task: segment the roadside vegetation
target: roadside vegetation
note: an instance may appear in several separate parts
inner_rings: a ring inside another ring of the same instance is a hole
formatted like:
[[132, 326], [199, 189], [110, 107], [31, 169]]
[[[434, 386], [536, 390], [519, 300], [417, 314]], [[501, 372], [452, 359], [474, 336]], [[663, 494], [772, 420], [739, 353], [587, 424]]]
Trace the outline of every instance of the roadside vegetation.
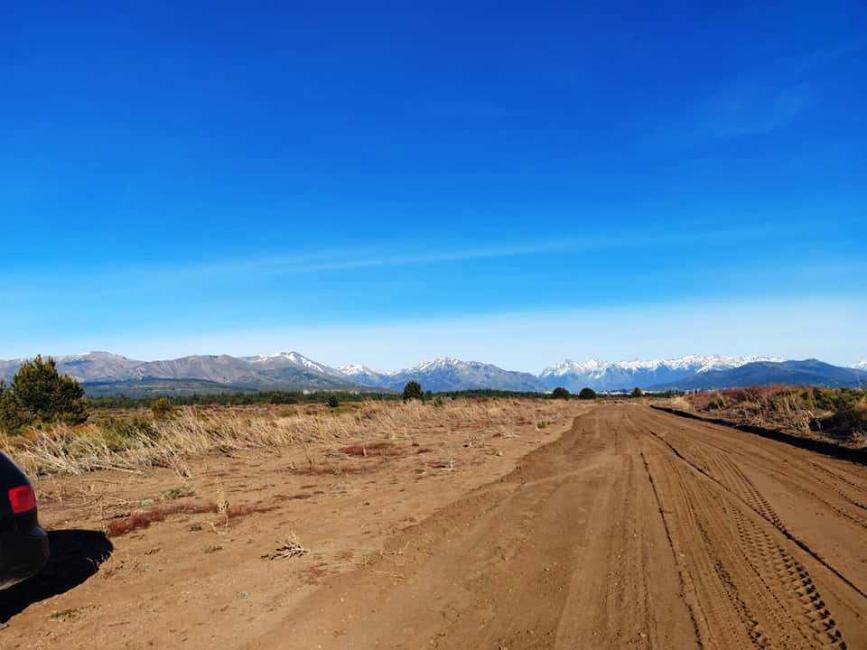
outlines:
[[343, 396], [325, 395], [314, 401], [274, 404], [266, 403], [225, 406], [219, 404], [183, 405], [168, 397], [146, 402], [122, 402], [125, 407], [97, 408], [90, 402], [90, 416], [85, 420], [61, 417], [18, 424], [15, 428], [0, 431], [0, 449], [10, 455], [31, 475], [80, 474], [101, 468], [137, 472], [146, 467], [169, 467], [182, 477], [189, 473], [188, 459], [209, 453], [230, 454], [247, 449], [275, 449], [288, 445], [304, 447], [326, 443], [339, 455], [347, 443], [367, 438], [372, 434], [395, 440], [405, 438], [413, 430], [453, 430], [476, 422], [478, 426], [501, 428], [503, 435], [508, 435], [507, 422], [532, 423], [540, 432], [555, 420], [554, 415], [567, 406], [561, 400], [474, 396], [462, 398], [435, 396], [431, 399], [344, 400]]
[[867, 447], [867, 391], [854, 389], [778, 386], [766, 386], [697, 393], [675, 398], [672, 403], [675, 407], [729, 420], [733, 422], [783, 430], [798, 435], [831, 439], [849, 446]]

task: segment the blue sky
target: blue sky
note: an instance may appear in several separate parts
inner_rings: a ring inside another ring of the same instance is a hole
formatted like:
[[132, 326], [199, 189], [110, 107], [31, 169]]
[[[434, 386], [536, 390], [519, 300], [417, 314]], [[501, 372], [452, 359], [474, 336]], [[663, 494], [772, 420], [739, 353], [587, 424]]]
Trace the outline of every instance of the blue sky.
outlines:
[[293, 348], [331, 364], [357, 360], [388, 369], [437, 355], [458, 355], [531, 371], [567, 357], [635, 358], [700, 353], [763, 353], [848, 363], [867, 357], [867, 255], [867, 43], [864, 2], [805, 3], [605, 3], [386, 3], [23, 3], [7, 9], [0, 28], [0, 357], [106, 349], [145, 359], [195, 353], [262, 353]]

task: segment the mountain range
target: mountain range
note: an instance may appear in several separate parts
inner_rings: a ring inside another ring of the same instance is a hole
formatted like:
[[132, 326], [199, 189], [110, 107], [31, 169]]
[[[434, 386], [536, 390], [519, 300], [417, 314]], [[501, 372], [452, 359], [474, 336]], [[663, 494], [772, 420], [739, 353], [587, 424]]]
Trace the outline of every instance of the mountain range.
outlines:
[[542, 372], [539, 377], [547, 389], [562, 386], [575, 392], [586, 385], [596, 390], [620, 390], [631, 387], [649, 388], [657, 386], [673, 384], [695, 378], [712, 371], [724, 371], [758, 362], [778, 362], [783, 360], [777, 358], [756, 356], [734, 357], [690, 355], [681, 358], [662, 360], [643, 360], [610, 362], [595, 360], [576, 362], [567, 360]]
[[[834, 386], [867, 386], [867, 360], [847, 369], [814, 360], [790, 361], [764, 356], [733, 357], [692, 355], [674, 359], [639, 361], [565, 361], [542, 371], [539, 375], [506, 370], [491, 364], [441, 357], [396, 372], [380, 372], [363, 365], [347, 365], [338, 369], [312, 360], [296, 352], [259, 356], [199, 355], [159, 361], [140, 361], [105, 352], [89, 352], [77, 355], [56, 357], [59, 370], [81, 381], [90, 395], [117, 394], [140, 396], [168, 393], [203, 393], [270, 390], [299, 391], [343, 390], [366, 391], [400, 391], [409, 380], [419, 381], [425, 389], [436, 392], [478, 389], [543, 392], [562, 386], [574, 392], [586, 387], [604, 391], [626, 390], [636, 387], [647, 389], [706, 389], [774, 383], [807, 384]], [[0, 361], [0, 379], [10, 382], [23, 360]]]
[[855, 368], [838, 367], [813, 359], [803, 361], [757, 362], [726, 370], [712, 370], [678, 381], [650, 387], [657, 390], [672, 389], [689, 390], [719, 388], [729, 388], [768, 384], [809, 385], [819, 385], [833, 387], [867, 387], [867, 371]]
[[383, 388], [391, 390], [401, 390], [408, 381], [415, 380], [420, 382], [425, 389], [437, 392], [492, 388], [512, 391], [541, 392], [546, 389], [537, 376], [529, 373], [505, 370], [494, 365], [444, 357], [425, 362], [411, 368], [389, 373], [378, 373], [363, 366], [345, 366], [340, 370], [354, 382], [373, 388]]

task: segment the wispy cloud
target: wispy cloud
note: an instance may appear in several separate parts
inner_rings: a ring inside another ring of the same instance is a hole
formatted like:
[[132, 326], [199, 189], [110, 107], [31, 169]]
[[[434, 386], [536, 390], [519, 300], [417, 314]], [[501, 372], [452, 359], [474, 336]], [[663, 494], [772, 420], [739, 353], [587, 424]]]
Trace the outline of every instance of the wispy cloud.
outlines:
[[789, 86], [775, 87], [767, 83], [750, 81], [733, 85], [723, 89], [709, 101], [705, 108], [701, 130], [703, 134], [715, 137], [726, 137], [766, 134], [790, 126], [809, 106], [815, 98], [815, 91], [806, 83]]
[[822, 75], [841, 60], [856, 55], [867, 46], [867, 39], [862, 38], [837, 45], [802, 56], [769, 63], [758, 67], [724, 83], [701, 104], [693, 118], [692, 134], [697, 138], [722, 138], [768, 134], [791, 126], [806, 113], [822, 96]]
[[196, 273], [215, 273], [245, 271], [297, 274], [305, 274], [332, 271], [354, 270], [367, 268], [418, 265], [526, 256], [575, 250], [596, 248], [610, 244], [609, 238], [587, 238], [580, 240], [551, 240], [533, 241], [521, 244], [508, 244], [427, 251], [419, 250], [407, 253], [399, 253], [384, 250], [378, 251], [339, 250], [307, 255], [268, 256], [235, 260], [225, 260], [219, 263], [187, 267], [189, 271]]
[[[739, 225], [721, 224], [715, 220], [704, 222], [696, 219], [679, 230], [662, 231], [649, 220], [646, 227], [623, 229], [608, 228], [605, 233], [590, 233], [582, 236], [564, 235], [560, 237], [520, 241], [481, 243], [476, 246], [450, 246], [441, 242], [431, 242], [426, 248], [416, 240], [401, 247], [362, 247], [312, 251], [293, 251], [282, 254], [264, 254], [207, 261], [173, 261], [149, 264], [144, 263], [103, 269], [91, 268], [86, 271], [86, 280], [95, 288], [102, 280], [115, 287], [122, 280], [152, 284], [167, 281], [175, 282], [217, 279], [222, 277], [300, 275], [334, 272], [348, 272], [368, 269], [450, 264], [454, 263], [563, 254], [586, 255], [608, 251], [622, 252], [632, 249], [645, 249], [649, 246], [670, 247], [690, 245], [710, 239], [720, 245], [753, 239], [771, 232], [760, 224]], [[26, 287], [30, 280], [53, 282], [60, 273], [69, 280], [74, 274], [53, 271], [46, 277], [20, 278], [19, 287]]]
[[[158, 263], [140, 263], [100, 269], [93, 266], [82, 272], [87, 279], [95, 283], [102, 277], [114, 284], [121, 280], [141, 278], [151, 283], [166, 280], [180, 281], [250, 274], [261, 275], [296, 275], [359, 270], [370, 268], [441, 264], [466, 261], [541, 255], [562, 252], [596, 250], [616, 245], [618, 240], [613, 237], [586, 237], [578, 239], [557, 239], [528, 241], [521, 243], [495, 243], [470, 247], [449, 247], [433, 243], [428, 249], [420, 248], [417, 241], [401, 249], [361, 247], [311, 251], [293, 251], [282, 254], [264, 254], [225, 258], [209, 261], [169, 261]], [[57, 274], [69, 278], [76, 275], [59, 269], [18, 278], [18, 295], [27, 281], [53, 281]]]
[[[54, 294], [59, 276], [65, 281], [86, 284], [90, 293], [99, 292], [104, 295], [156, 287], [162, 292], [166, 287], [252, 278], [359, 272], [365, 270], [419, 266], [444, 267], [451, 264], [559, 255], [570, 256], [591, 256], [610, 252], [620, 255], [633, 250], [641, 251], [650, 248], [675, 250], [712, 241], [716, 247], [731, 247], [775, 234], [775, 227], [757, 222], [746, 224], [721, 223], [718, 219], [703, 221], [695, 218], [678, 230], [661, 230], [650, 220], [640, 228], [613, 229], [581, 236], [572, 235], [534, 240], [482, 243], [476, 246], [449, 246], [441, 242], [431, 242], [426, 248], [417, 241], [409, 242], [404, 246], [339, 248], [313, 251], [288, 251], [284, 254], [266, 253], [248, 256], [230, 257], [206, 261], [181, 260], [100, 267], [94, 265], [86, 269], [66, 270], [60, 268], [27, 273], [14, 278], [7, 276], [15, 291], [7, 291], [6, 299], [12, 301], [41, 293]], [[791, 225], [789, 236], [798, 236], [798, 225]]]

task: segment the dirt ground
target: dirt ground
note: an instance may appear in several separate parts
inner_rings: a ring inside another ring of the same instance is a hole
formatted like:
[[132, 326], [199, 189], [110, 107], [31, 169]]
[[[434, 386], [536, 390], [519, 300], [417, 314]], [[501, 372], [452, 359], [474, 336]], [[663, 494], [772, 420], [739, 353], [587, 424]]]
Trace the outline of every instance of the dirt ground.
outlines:
[[[867, 648], [867, 468], [724, 427], [681, 418], [634, 403], [589, 405], [571, 402], [539, 429], [537, 417], [511, 426], [475, 424], [465, 430], [419, 432], [391, 444], [350, 447], [337, 459], [304, 464], [311, 451], [280, 450], [207, 457], [191, 463], [192, 477], [184, 482], [168, 470], [135, 474], [108, 472], [39, 482], [43, 518], [78, 574], [57, 565], [47, 576], [0, 595], [0, 613], [9, 626], [0, 631], [1, 648], [376, 648]], [[97, 531], [110, 528], [121, 533], [105, 541]]]

